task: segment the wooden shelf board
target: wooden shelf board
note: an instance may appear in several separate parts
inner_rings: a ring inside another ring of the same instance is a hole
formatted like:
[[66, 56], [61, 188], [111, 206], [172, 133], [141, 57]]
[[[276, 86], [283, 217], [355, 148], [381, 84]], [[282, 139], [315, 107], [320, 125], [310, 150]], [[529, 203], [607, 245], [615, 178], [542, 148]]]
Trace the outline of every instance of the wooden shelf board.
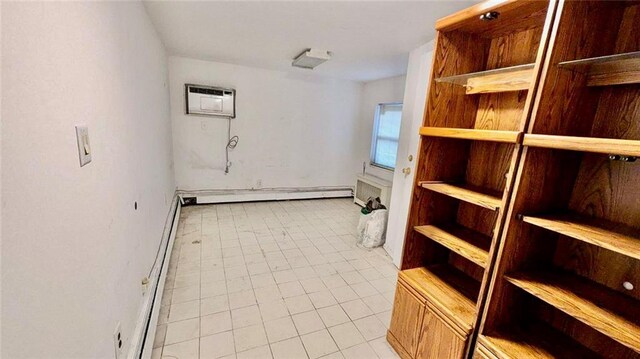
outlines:
[[579, 358], [583, 359], [592, 358], [600, 358], [597, 354], [584, 347], [567, 335], [542, 322], [526, 323], [522, 328], [511, 327], [485, 334], [480, 335], [479, 340], [483, 345], [491, 349], [505, 358]]
[[414, 230], [478, 265], [484, 268], [487, 267], [489, 260], [489, 249], [491, 242], [491, 238], [482, 234], [458, 225], [447, 225], [438, 227], [433, 225], [415, 226]]
[[404, 270], [399, 273], [399, 277], [420, 293], [463, 329], [470, 333], [476, 318], [476, 302], [479, 291], [480, 284], [460, 271], [449, 265], [443, 264]]
[[587, 86], [602, 86], [628, 84], [640, 83], [640, 51], [631, 52], [605, 56], [568, 61], [558, 63], [558, 67], [587, 74]]
[[484, 71], [444, 77], [434, 79], [436, 82], [456, 84], [465, 87], [466, 94], [489, 93], [528, 90], [531, 84], [531, 80], [533, 76], [534, 63], [526, 64]]
[[620, 224], [599, 219], [582, 216], [575, 214], [562, 214], [560, 215], [534, 216], [523, 216], [522, 220], [527, 223], [588, 243], [640, 260], [640, 238], [634, 236], [640, 235], [640, 230]]
[[472, 188], [469, 186], [459, 186], [442, 182], [424, 181], [419, 183], [420, 186], [426, 189], [446, 195], [457, 199], [483, 207], [492, 210], [496, 210], [500, 208], [501, 202], [500, 194], [495, 192], [491, 193], [482, 189]]
[[540, 272], [520, 273], [505, 276], [506, 280], [518, 287], [589, 326], [635, 351], [640, 353], [640, 306], [637, 300], [632, 299], [604, 286], [575, 275], [564, 272]]
[[567, 136], [545, 135], [539, 134], [524, 134], [523, 145], [528, 146], [587, 152], [609, 154], [613, 154], [640, 157], [640, 140], [631, 140], [603, 138], [587, 137]]
[[439, 137], [460, 139], [497, 142], [510, 143], [521, 143], [523, 133], [516, 131], [488, 130], [455, 128], [432, 127], [421, 127], [419, 135], [431, 137]]

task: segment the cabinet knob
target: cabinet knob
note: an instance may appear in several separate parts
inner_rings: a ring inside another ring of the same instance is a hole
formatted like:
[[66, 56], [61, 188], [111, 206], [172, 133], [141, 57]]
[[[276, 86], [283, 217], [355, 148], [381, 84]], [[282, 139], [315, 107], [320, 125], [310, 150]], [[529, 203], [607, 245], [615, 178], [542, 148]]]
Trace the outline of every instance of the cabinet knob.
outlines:
[[407, 168], [402, 169], [402, 172], [406, 175], [410, 174], [411, 172], [411, 168], [409, 167], [405, 167]]

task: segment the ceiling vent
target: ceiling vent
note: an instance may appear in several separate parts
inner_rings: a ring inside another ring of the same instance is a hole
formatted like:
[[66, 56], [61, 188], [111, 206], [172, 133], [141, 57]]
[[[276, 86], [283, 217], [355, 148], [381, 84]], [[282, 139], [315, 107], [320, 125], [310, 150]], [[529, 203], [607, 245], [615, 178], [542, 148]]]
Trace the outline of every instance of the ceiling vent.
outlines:
[[292, 63], [292, 66], [297, 67], [308, 69], [313, 69], [317, 66], [327, 61], [331, 58], [331, 52], [325, 50], [309, 49], [305, 49], [302, 53], [295, 57]]

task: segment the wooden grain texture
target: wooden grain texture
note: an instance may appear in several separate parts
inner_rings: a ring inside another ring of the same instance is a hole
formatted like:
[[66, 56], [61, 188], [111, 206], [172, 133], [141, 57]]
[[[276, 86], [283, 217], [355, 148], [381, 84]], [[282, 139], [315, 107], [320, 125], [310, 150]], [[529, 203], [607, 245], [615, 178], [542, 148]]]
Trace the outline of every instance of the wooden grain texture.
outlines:
[[467, 333], [471, 331], [475, 316], [475, 301], [477, 297], [480, 284], [465, 276], [451, 267], [444, 265], [437, 265], [426, 268], [416, 268], [399, 272], [400, 278], [417, 291], [430, 302]]
[[[490, 0], [478, 4], [441, 19], [436, 22], [436, 30], [444, 32], [458, 31], [461, 32], [479, 34], [480, 36], [491, 37], [499, 36], [505, 33], [510, 33], [523, 30], [530, 28], [542, 26], [547, 9], [548, 1], [542, 1]], [[481, 21], [478, 16], [490, 11], [498, 11], [500, 14], [499, 18], [493, 21]]]
[[482, 338], [479, 338], [477, 342], [476, 343], [474, 352], [473, 359], [498, 359], [498, 357], [494, 354], [481, 342]]
[[527, 146], [558, 149], [578, 151], [607, 154], [614, 154], [630, 156], [640, 156], [640, 140], [629, 140], [606, 138], [568, 136], [561, 136], [534, 134], [524, 134], [523, 145]]
[[438, 137], [460, 139], [497, 142], [506, 143], [520, 143], [522, 138], [522, 133], [515, 131], [483, 130], [472, 129], [452, 128], [430, 127], [421, 127], [420, 131], [420, 135], [430, 137]]
[[517, 91], [528, 90], [531, 85], [531, 81], [533, 74], [532, 68], [525, 70], [521, 70], [505, 73], [490, 75], [479, 77], [470, 77], [465, 86], [465, 90], [466, 94], [476, 94]]
[[466, 345], [466, 337], [461, 337], [452, 328], [439, 318], [437, 314], [428, 309], [425, 311], [423, 323], [421, 330], [421, 337], [416, 354], [416, 358], [438, 358], [461, 359], [464, 357]]
[[408, 353], [410, 357], [414, 357], [416, 352], [419, 338], [419, 334], [425, 309], [424, 302], [414, 296], [402, 283], [398, 283], [395, 296], [392, 316], [389, 331], [394, 337], [399, 345]]
[[452, 197], [482, 207], [492, 210], [496, 210], [500, 208], [501, 200], [498, 193], [487, 193], [483, 190], [478, 188], [468, 188], [468, 186], [462, 185], [456, 185], [444, 183], [435, 183], [426, 181], [424, 182], [420, 182], [420, 186], [426, 189]]
[[481, 335], [479, 341], [481, 345], [496, 353], [498, 358], [510, 358], [514, 359], [529, 358], [578, 358], [582, 359], [597, 358], [602, 357], [584, 347], [565, 334], [549, 326], [539, 322], [525, 324], [525, 328], [511, 327], [495, 333]]
[[525, 222], [595, 245], [636, 259], [640, 259], [640, 229], [633, 228], [621, 224], [573, 214], [563, 214], [559, 215], [537, 216], [523, 216], [522, 220]]
[[488, 265], [488, 253], [491, 241], [491, 238], [458, 225], [444, 225], [439, 227], [432, 225], [426, 225], [424, 226], [415, 226], [414, 230], [423, 235], [433, 240], [447, 248], [484, 268]]
[[573, 275], [557, 272], [531, 272], [508, 275], [504, 278], [511, 283], [589, 326], [639, 353], [640, 353], [640, 306], [638, 302], [600, 285]]

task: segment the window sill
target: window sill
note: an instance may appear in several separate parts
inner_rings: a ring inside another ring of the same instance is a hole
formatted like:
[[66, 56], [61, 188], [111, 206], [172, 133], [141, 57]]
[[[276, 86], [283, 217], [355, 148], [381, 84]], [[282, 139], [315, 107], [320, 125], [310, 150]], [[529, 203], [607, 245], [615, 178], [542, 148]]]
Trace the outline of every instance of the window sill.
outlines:
[[373, 167], [380, 169], [389, 171], [390, 172], [394, 172], [395, 170], [395, 168], [393, 167], [389, 167], [381, 165], [371, 162], [370, 161], [370, 166]]

